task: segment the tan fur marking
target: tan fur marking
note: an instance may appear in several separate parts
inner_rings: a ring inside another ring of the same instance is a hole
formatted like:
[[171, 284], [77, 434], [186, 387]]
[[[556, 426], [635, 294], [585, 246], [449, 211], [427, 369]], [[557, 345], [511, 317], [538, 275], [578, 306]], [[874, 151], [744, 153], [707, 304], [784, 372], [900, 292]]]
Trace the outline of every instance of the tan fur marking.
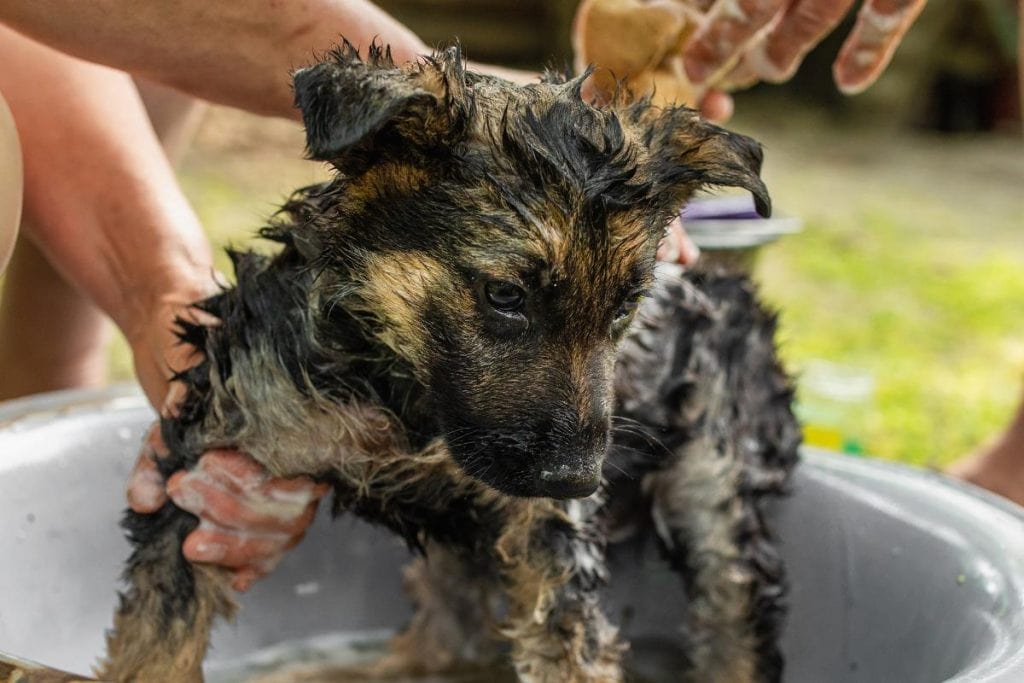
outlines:
[[383, 197], [400, 195], [412, 193], [432, 181], [431, 177], [425, 170], [409, 165], [393, 163], [384, 163], [370, 168], [346, 187], [346, 200], [350, 209], [354, 211]]
[[430, 93], [439, 99], [444, 98], [447, 93], [447, 81], [443, 74], [435, 66], [428, 64], [407, 67], [407, 71], [412, 74], [416, 86]]
[[360, 278], [362, 282], [361, 295], [369, 310], [382, 318], [383, 327], [378, 337], [400, 357], [412, 360], [415, 366], [424, 363], [424, 345], [429, 336], [423, 325], [421, 313], [429, 297], [435, 295], [451, 297], [457, 293], [453, 290], [451, 275], [439, 261], [422, 254], [381, 253], [373, 255], [367, 262], [365, 271]]
[[531, 226], [530, 239], [527, 247], [547, 262], [549, 266], [557, 270], [563, 268], [569, 255], [569, 242], [566, 237], [566, 230], [557, 228], [549, 219], [540, 219]]
[[592, 354], [590, 348], [574, 346], [569, 351], [569, 361], [568, 366], [574, 402], [578, 417], [581, 422], [587, 419], [593, 407], [593, 400], [591, 383], [589, 377], [589, 365]]
[[168, 588], [161, 574], [163, 567], [141, 567], [132, 574], [131, 581], [137, 593], [128, 597], [124, 606], [115, 616], [113, 631], [108, 635], [106, 660], [101, 663], [96, 673], [100, 680], [118, 683], [163, 683], [170, 681], [185, 683], [198, 683], [203, 680], [202, 665], [214, 619], [219, 616], [231, 619], [237, 608], [232, 598], [227, 571], [204, 565], [193, 565], [197, 600], [189, 607], [190, 621], [177, 618], [166, 628], [152, 619], [161, 612], [158, 602]]
[[[630, 214], [626, 216], [615, 216], [610, 218], [608, 222], [610, 240], [613, 248], [625, 256], [642, 254], [652, 239], [652, 233], [646, 222], [647, 217]], [[616, 259], [616, 261], [628, 261], [632, 259]]]

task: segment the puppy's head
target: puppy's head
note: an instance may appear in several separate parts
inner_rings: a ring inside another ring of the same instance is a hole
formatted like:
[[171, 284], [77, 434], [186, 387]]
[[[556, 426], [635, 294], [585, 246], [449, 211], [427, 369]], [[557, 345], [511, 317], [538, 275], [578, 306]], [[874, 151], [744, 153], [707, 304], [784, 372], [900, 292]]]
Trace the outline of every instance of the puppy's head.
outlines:
[[348, 44], [325, 61], [295, 74], [296, 101], [304, 116], [310, 156], [335, 165], [339, 176], [318, 199], [319, 209], [294, 227], [296, 244], [336, 277], [319, 305], [363, 312], [373, 322], [375, 335], [411, 366], [430, 393], [451, 453], [466, 473], [509, 495], [565, 497], [587, 496], [597, 488], [609, 436], [615, 350], [652, 278], [656, 247], [667, 224], [694, 191], [709, 184], [740, 186], [752, 191], [762, 214], [769, 212], [769, 198], [758, 175], [762, 157], [758, 143], [703, 122], [694, 111], [682, 108], [656, 109], [643, 102], [596, 109], [580, 99], [580, 79], [523, 86], [466, 71], [457, 48], [439, 53], [417, 65], [398, 68], [376, 47], [365, 62]]

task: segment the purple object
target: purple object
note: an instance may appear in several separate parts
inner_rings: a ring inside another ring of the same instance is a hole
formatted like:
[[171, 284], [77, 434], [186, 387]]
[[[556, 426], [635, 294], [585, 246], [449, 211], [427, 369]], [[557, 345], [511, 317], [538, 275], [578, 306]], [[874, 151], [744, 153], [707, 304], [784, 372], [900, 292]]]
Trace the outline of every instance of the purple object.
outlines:
[[[732, 195], [723, 197], [698, 199], [686, 206], [681, 214], [685, 229], [692, 240], [704, 252], [712, 251], [721, 253], [713, 256], [705, 253], [707, 262], [725, 259], [731, 262], [742, 262], [748, 270], [752, 264], [754, 255], [758, 247], [773, 241], [784, 235], [799, 232], [802, 223], [797, 218], [777, 213], [773, 218], [762, 218], [756, 212], [753, 199], [747, 195]], [[721, 252], [731, 252], [728, 256]]]
[[684, 222], [702, 220], [764, 220], [756, 211], [753, 199], [748, 195], [737, 195], [724, 197], [695, 200], [688, 204], [681, 213]]

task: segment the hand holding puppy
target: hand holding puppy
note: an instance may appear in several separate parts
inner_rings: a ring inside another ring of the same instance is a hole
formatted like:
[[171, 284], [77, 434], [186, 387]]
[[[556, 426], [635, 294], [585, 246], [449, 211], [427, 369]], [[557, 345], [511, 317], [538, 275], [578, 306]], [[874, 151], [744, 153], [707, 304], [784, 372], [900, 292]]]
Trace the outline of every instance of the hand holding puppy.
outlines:
[[266, 470], [246, 455], [227, 449], [209, 451], [202, 456], [194, 470], [178, 471], [165, 482], [158, 469], [157, 460], [168, 454], [155, 424], [147, 435], [143, 451], [136, 463], [128, 487], [129, 506], [136, 512], [153, 513], [170, 499], [176, 505], [200, 518], [200, 526], [185, 539], [182, 550], [186, 558], [193, 562], [211, 563], [233, 570], [233, 589], [247, 591], [255, 580], [269, 573], [277, 564], [285, 552], [298, 544], [314, 517], [319, 500], [327, 491], [327, 484], [318, 484], [306, 477], [287, 479], [271, 477]]
[[[248, 590], [254, 581], [270, 572], [286, 552], [300, 541], [314, 517], [319, 500], [328, 490], [327, 484], [317, 484], [307, 477], [289, 479], [275, 478], [247, 455], [228, 449], [206, 451], [193, 470], [175, 472], [165, 481], [157, 462], [169, 454], [156, 423], [149, 431], [128, 482], [127, 495], [130, 509], [143, 514], [155, 513], [170, 499], [179, 507], [199, 517], [199, 526], [184, 540], [182, 552], [192, 562], [215, 564], [233, 571], [232, 587], [240, 591]], [[210, 292], [211, 283], [201, 283], [157, 310], [147, 332], [140, 333], [132, 344], [140, 383], [154, 405], [162, 405], [163, 414], [173, 414], [182, 398], [183, 384], [169, 381], [170, 368], [182, 369], [197, 361], [198, 355], [194, 348], [179, 341], [173, 333], [173, 321], [179, 315], [207, 325], [217, 325], [217, 319], [181, 302], [201, 298]]]

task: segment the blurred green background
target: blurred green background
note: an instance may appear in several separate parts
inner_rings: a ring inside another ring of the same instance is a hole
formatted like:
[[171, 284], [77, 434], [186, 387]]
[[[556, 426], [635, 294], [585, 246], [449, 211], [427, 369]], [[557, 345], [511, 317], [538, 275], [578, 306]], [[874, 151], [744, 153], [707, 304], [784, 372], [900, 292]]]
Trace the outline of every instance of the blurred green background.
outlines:
[[[1016, 22], [1013, 0], [936, 0], [931, 2], [882, 80], [865, 95], [847, 99], [835, 93], [828, 74], [843, 33], [821, 45], [795, 80], [783, 87], [762, 86], [737, 96], [737, 115], [730, 127], [757, 137], [766, 146], [766, 178], [779, 210], [804, 219], [804, 231], [764, 249], [755, 270], [765, 298], [781, 312], [781, 352], [800, 379], [801, 411], [813, 428], [807, 434], [812, 441], [918, 464], [941, 466], [978, 446], [1006, 423], [1024, 391], [1024, 164], [1015, 64]], [[213, 108], [181, 168], [182, 182], [216, 245], [243, 245], [291, 189], [326, 176], [322, 167], [302, 160], [302, 133], [295, 125]], [[403, 0], [381, 3], [433, 43], [459, 35], [470, 58], [533, 67], [568, 59], [567, 31], [575, 3], [498, 0]], [[111, 350], [114, 379], [131, 378], [130, 357], [120, 339]]]

